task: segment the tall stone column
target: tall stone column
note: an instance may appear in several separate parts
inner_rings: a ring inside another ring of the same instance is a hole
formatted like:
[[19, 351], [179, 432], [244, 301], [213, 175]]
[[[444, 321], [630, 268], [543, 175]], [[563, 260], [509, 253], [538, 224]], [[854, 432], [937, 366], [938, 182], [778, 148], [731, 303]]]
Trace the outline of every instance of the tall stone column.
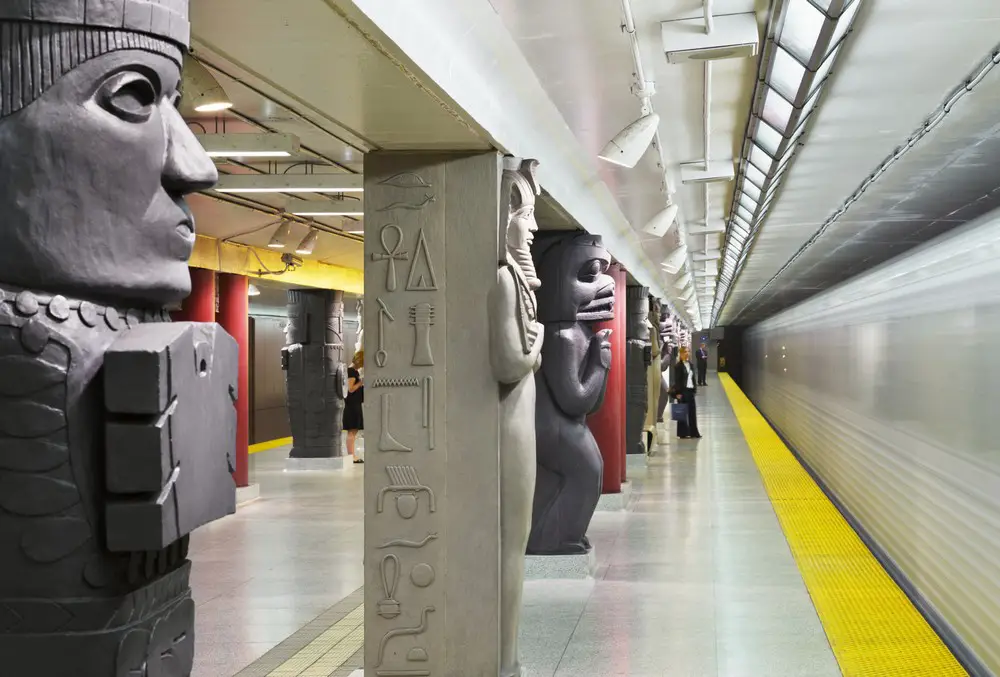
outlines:
[[598, 445], [603, 461], [602, 494], [616, 494], [621, 492], [624, 468], [625, 420], [624, 412], [625, 398], [625, 341], [623, 307], [625, 303], [625, 271], [619, 264], [611, 264], [606, 274], [615, 281], [614, 306], [614, 316], [606, 321], [595, 324], [595, 331], [610, 330], [609, 340], [611, 347], [611, 364], [608, 373], [605, 394], [600, 409], [588, 417], [587, 423]]
[[218, 278], [219, 288], [219, 324], [235, 339], [239, 349], [237, 397], [235, 401], [237, 417], [235, 449], [235, 471], [233, 475], [238, 488], [249, 487], [249, 316], [248, 277], [231, 274], [220, 274]]
[[216, 322], [217, 296], [216, 273], [212, 270], [196, 268], [190, 268], [191, 280], [191, 294], [182, 303], [180, 310], [172, 312], [171, 316], [174, 321], [205, 322]]
[[626, 367], [627, 408], [626, 417], [626, 453], [631, 454], [644, 454], [645, 448], [642, 437], [648, 402], [648, 386], [647, 371], [652, 361], [652, 351], [650, 339], [648, 287], [630, 286], [627, 288]]
[[342, 291], [326, 290], [289, 290], [287, 294], [289, 323], [286, 332], [286, 346], [282, 351], [282, 363], [285, 370], [287, 406], [293, 440], [290, 458], [334, 458], [343, 456], [341, 436], [347, 386], [343, 339], [344, 307]]
[[501, 536], [502, 519], [501, 442], [501, 389], [491, 364], [490, 294], [498, 284], [498, 248], [503, 244], [498, 216], [508, 212], [500, 197], [502, 159], [494, 153], [466, 154], [375, 152], [365, 157], [365, 280], [366, 430], [368, 438], [365, 485], [365, 675], [501, 676]]

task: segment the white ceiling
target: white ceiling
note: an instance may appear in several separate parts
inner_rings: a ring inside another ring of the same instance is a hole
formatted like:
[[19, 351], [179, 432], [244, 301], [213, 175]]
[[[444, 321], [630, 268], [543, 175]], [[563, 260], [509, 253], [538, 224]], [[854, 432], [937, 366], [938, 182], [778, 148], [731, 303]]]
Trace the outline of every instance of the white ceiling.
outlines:
[[[232, 111], [217, 119], [182, 107], [182, 112], [196, 132], [232, 133], [270, 131], [293, 134], [299, 138], [304, 152], [274, 168], [261, 161], [245, 163], [218, 162], [221, 173], [304, 172], [306, 167], [290, 165], [305, 161], [321, 172], [361, 173], [365, 152], [377, 149], [482, 149], [490, 147], [476, 129], [444, 106], [435, 95], [403, 71], [389, 54], [383, 52], [324, 0], [289, 0], [248, 3], [242, 0], [203, 0], [192, 4], [193, 54], [210, 68], [234, 103]], [[200, 234], [250, 245], [266, 246], [276, 226], [260, 229], [276, 220], [274, 214], [291, 196], [268, 194], [237, 197], [209, 192], [190, 199]], [[322, 231], [313, 254], [307, 258], [357, 269], [363, 268], [363, 237], [336, 231], [364, 230], [362, 219], [316, 218]], [[309, 229], [303, 218], [293, 228], [293, 238], [303, 238]], [[299, 195], [308, 199], [329, 199], [320, 195]]]
[[[883, 161], [909, 138], [1000, 40], [1000, 4], [994, 0], [964, 0], [954, 3], [931, 0], [865, 0], [852, 33], [834, 68], [833, 77], [788, 174], [749, 257], [719, 317], [719, 324], [754, 322], [842, 278], [842, 271], [854, 274], [944, 230], [945, 222], [937, 220], [977, 199], [962, 189], [969, 186], [970, 174], [941, 171], [962, 158], [964, 152], [995, 133], [997, 102], [995, 82], [991, 94], [977, 92], [961, 102], [965, 112], [956, 112], [868, 189], [863, 202], [857, 202], [825, 236], [845, 243], [875, 224], [897, 222], [895, 230], [883, 230], [878, 240], [884, 248], [858, 240], [853, 247], [828, 250], [796, 264], [799, 272], [827, 261], [827, 275], [815, 275], [806, 285], [793, 274], [776, 279], [754, 312], [741, 313], [746, 305]], [[909, 205], [909, 214], [902, 212], [900, 203], [915, 193], [936, 194], [942, 199], [935, 204]], [[995, 177], [983, 185], [983, 167], [974, 173], [975, 190], [984, 192], [1000, 184]], [[966, 203], [956, 204], [955, 197], [967, 198]]]
[[[490, 0], [555, 105], [595, 165], [639, 239], [646, 254], [658, 263], [678, 244], [678, 229], [673, 229], [663, 238], [652, 238], [640, 230], [665, 204], [663, 176], [655, 149], [650, 149], [635, 168], [627, 169], [599, 161], [595, 158], [610, 138], [640, 115], [640, 101], [631, 93], [634, 67], [629, 39], [621, 28], [623, 17], [621, 4], [615, 0], [571, 4], [530, 0]], [[701, 63], [668, 65], [663, 49], [660, 22], [705, 16], [702, 0], [631, 0], [646, 79], [655, 82], [654, 110], [661, 116], [660, 131], [670, 184], [678, 192], [672, 197], [680, 208], [678, 219], [689, 227], [703, 226], [707, 219], [721, 221], [732, 200], [732, 182], [710, 184], [709, 210], [706, 215], [703, 185], [682, 185], [679, 164], [703, 160], [705, 70]], [[732, 161], [741, 146], [756, 72], [755, 59], [733, 59], [714, 62], [711, 110], [711, 160]], [[712, 14], [717, 15], [752, 12], [767, 5], [765, 0], [715, 0]], [[687, 240], [692, 253], [721, 246], [721, 236], [690, 235]], [[707, 264], [695, 263], [695, 270], [704, 270]], [[678, 277], [663, 274], [669, 282]]]

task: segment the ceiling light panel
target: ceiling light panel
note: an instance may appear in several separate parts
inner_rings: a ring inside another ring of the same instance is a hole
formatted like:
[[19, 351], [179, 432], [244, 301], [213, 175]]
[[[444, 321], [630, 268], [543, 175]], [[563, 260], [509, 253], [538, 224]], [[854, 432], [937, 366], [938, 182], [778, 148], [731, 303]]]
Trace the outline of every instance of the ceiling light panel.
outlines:
[[299, 216], [324, 217], [341, 217], [362, 218], [364, 214], [363, 200], [353, 199], [343, 199], [341, 200], [291, 200], [286, 205], [286, 212]]
[[713, 310], [713, 322], [724, 306], [733, 282], [741, 271], [757, 233], [762, 226], [780, 185], [802, 140], [810, 115], [817, 105], [863, 0], [777, 0], [772, 13], [757, 86], [753, 99], [753, 109], [744, 144], [744, 156], [737, 182], [742, 190], [734, 195], [729, 228], [723, 250], [724, 274], [720, 279]]
[[197, 134], [196, 136], [209, 157], [258, 158], [286, 158], [298, 153], [300, 148], [299, 138], [289, 134], [265, 133], [260, 134], [250, 133], [243, 134]]
[[213, 190], [222, 193], [338, 193], [363, 192], [363, 176], [358, 174], [230, 174], [221, 177]]

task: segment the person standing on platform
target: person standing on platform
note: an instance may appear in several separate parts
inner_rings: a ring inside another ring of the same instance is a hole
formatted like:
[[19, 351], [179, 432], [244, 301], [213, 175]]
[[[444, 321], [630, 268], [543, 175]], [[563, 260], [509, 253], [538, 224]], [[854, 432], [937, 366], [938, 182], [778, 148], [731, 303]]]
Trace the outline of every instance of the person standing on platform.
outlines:
[[364, 391], [363, 380], [360, 372], [363, 368], [364, 356], [364, 350], [359, 350], [355, 354], [351, 364], [348, 369], [348, 391], [343, 418], [343, 429], [347, 431], [347, 449], [349, 454], [355, 457], [353, 463], [364, 463], [363, 459], [357, 456], [355, 450], [358, 433], [364, 430], [363, 413]]
[[697, 385], [702, 386], [706, 386], [707, 384], [706, 380], [708, 364], [708, 352], [705, 343], [701, 343], [696, 355], [697, 375], [698, 373]]
[[678, 420], [677, 433], [680, 439], [701, 438], [697, 423], [696, 406], [696, 385], [694, 369], [690, 363], [690, 354], [687, 346], [682, 346], [679, 351], [677, 363], [673, 367], [672, 393], [676, 402], [687, 405], [687, 413], [686, 420]]

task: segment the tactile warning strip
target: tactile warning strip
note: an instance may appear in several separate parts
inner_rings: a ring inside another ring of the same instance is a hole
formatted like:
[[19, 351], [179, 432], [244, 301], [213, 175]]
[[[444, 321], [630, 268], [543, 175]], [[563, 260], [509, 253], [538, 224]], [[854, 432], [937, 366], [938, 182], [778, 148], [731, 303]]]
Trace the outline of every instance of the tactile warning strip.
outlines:
[[886, 572], [856, 533], [746, 396], [727, 374], [719, 374], [722, 384], [752, 453], [775, 511], [844, 677], [965, 677], [967, 673], [907, 597]]
[[358, 589], [239, 673], [234, 677], [346, 677], [362, 665], [363, 629], [363, 589]]

